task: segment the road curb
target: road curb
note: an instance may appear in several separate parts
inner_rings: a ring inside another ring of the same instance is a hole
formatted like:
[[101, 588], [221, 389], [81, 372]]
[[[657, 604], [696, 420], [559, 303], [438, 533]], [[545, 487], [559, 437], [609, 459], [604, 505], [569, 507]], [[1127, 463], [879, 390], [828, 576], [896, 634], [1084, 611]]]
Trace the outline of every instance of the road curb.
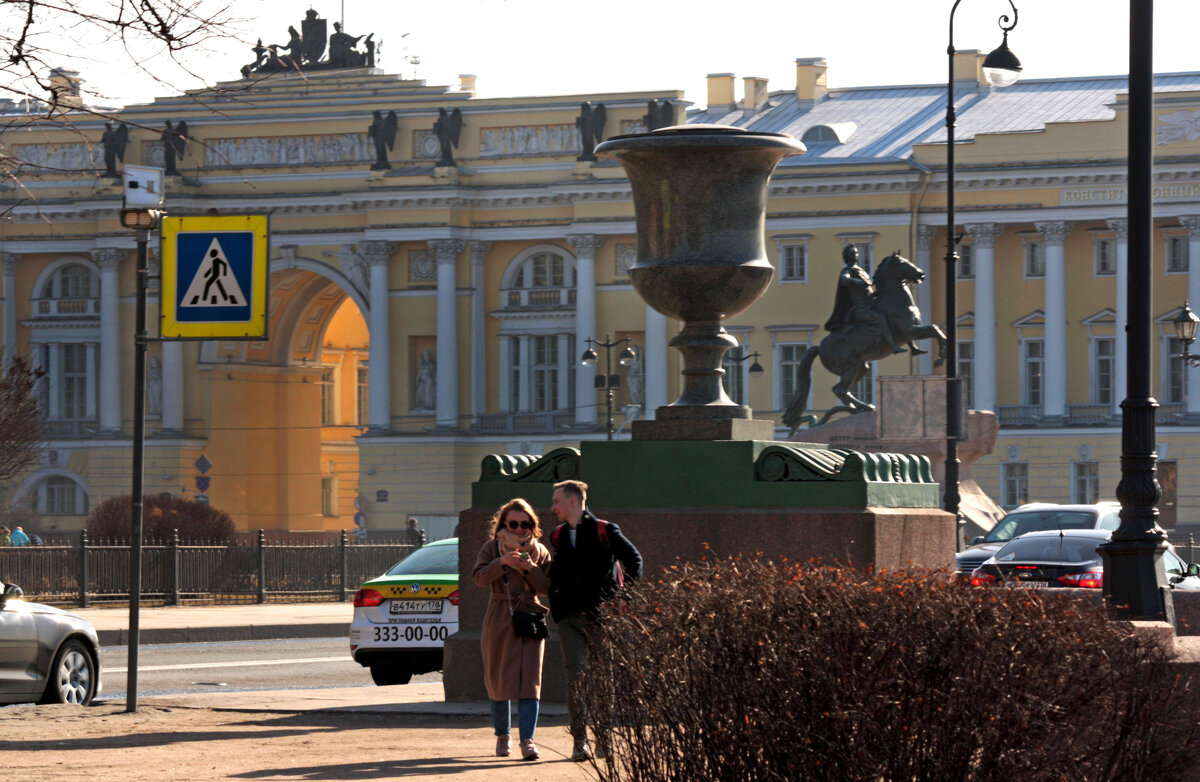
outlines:
[[[139, 644], [203, 643], [304, 638], [349, 637], [349, 622], [335, 622], [331, 623], [312, 623], [226, 626], [212, 627], [150, 628], [139, 629]], [[103, 646], [120, 646], [129, 644], [129, 628], [98, 630], [99, 643]]]

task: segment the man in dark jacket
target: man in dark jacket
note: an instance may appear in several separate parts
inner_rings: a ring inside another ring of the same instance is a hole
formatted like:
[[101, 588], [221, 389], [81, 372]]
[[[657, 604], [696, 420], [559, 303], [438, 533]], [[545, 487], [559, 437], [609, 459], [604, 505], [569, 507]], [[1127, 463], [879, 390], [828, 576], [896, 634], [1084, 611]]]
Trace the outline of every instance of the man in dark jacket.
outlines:
[[[642, 571], [642, 556], [615, 524], [597, 519], [586, 507], [587, 484], [569, 479], [554, 485], [552, 512], [563, 523], [553, 534], [554, 559], [551, 565], [549, 598], [552, 616], [557, 623], [566, 672], [570, 729], [574, 746], [572, 760], [585, 762], [592, 755], [575, 688], [587, 659], [587, 636], [597, 628], [596, 616], [601, 603], [616, 596], [619, 584], [618, 562], [625, 578], [639, 578]], [[600, 749], [607, 749], [601, 736]]]

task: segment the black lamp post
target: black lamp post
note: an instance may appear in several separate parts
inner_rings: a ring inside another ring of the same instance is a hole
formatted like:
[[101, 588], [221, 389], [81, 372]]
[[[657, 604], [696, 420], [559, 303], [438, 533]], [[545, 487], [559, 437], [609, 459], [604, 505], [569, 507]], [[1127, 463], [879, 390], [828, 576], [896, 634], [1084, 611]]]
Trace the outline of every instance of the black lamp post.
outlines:
[[[739, 366], [747, 360], [754, 359], [754, 363], [749, 368], [749, 374], [757, 376], [763, 373], [764, 369], [758, 360], [762, 356], [757, 351], [744, 355], [734, 355], [731, 353], [726, 353], [723, 361], [735, 364]], [[739, 392], [738, 397], [734, 400], [739, 405], [744, 404], [741, 395], [741, 389], [739, 385]]]
[[[946, 348], [947, 368], [946, 413], [947, 445], [943, 508], [956, 516], [956, 550], [961, 551], [963, 543], [962, 531], [966, 523], [960, 513], [958, 442], [962, 436], [962, 396], [957, 359], [957, 252], [958, 236], [955, 232], [955, 123], [954, 56], [956, 52], [953, 42], [954, 16], [961, 0], [955, 0], [950, 13], [949, 28], [946, 128], [947, 132], [947, 198], [946, 279], [945, 301], [946, 307]], [[1016, 27], [1018, 15], [1013, 0], [1009, 0], [1012, 11], [1011, 23], [1008, 15], [1000, 16], [998, 24], [1003, 33], [1002, 44], [986, 56], [983, 65], [984, 76], [993, 87], [1005, 87], [1017, 82], [1022, 66], [1007, 46], [1007, 34]]]
[[[1174, 621], [1173, 604], [1162, 560], [1168, 545], [1165, 532], [1157, 525], [1157, 505], [1162, 493], [1156, 477], [1157, 464], [1155, 411], [1159, 405], [1151, 395], [1153, 210], [1153, 68], [1152, 64], [1153, 0], [1130, 0], [1130, 40], [1127, 201], [1128, 257], [1127, 392], [1122, 407], [1121, 479], [1115, 493], [1121, 504], [1120, 525], [1109, 541], [1099, 547], [1104, 563], [1103, 588], [1106, 602], [1120, 619]], [[1176, 329], [1189, 330], [1194, 340], [1196, 325], [1176, 321]]]
[[599, 358], [594, 347], [599, 347], [606, 350], [606, 372], [602, 375], [597, 375], [594, 380], [595, 387], [606, 389], [606, 423], [607, 439], [611, 441], [614, 434], [613, 409], [613, 390], [620, 387], [620, 375], [612, 372], [612, 349], [621, 345], [626, 345], [619, 355], [618, 361], [621, 366], [629, 366], [636, 358], [630, 339], [626, 337], [611, 342], [607, 333], [603, 342], [592, 338], [586, 340], [589, 346], [580, 359], [584, 366], [594, 366]]
[[1190, 308], [1189, 303], [1186, 299], [1184, 304], [1172, 322], [1177, 338], [1183, 345], [1183, 353], [1171, 357], [1181, 359], [1193, 368], [1200, 368], [1200, 355], [1194, 355], [1190, 353], [1190, 345], [1195, 340], [1198, 326], [1200, 326], [1200, 320]]

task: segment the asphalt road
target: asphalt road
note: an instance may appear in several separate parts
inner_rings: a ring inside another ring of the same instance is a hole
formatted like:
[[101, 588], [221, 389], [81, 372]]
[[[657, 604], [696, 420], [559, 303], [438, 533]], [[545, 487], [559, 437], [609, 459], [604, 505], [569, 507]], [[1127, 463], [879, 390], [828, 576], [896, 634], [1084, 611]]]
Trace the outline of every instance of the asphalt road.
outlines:
[[[360, 687], [374, 687], [368, 670], [351, 660], [346, 638], [317, 638], [267, 641], [141, 645], [139, 652], [138, 696], [221, 692]], [[127, 685], [128, 646], [110, 646], [101, 648], [101, 666], [104, 688], [100, 700], [124, 699]], [[414, 677], [413, 682], [441, 682], [441, 673], [433, 673]]]

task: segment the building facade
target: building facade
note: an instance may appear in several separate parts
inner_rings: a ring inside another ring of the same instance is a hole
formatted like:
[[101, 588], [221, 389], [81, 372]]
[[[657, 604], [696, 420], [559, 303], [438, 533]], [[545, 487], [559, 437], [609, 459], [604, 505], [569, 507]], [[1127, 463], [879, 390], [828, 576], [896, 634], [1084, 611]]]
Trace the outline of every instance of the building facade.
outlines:
[[[898, 249], [928, 272], [917, 293], [926, 320], [945, 323], [945, 85], [829, 89], [824, 59], [796, 60], [796, 83], [774, 91], [761, 79], [712, 74], [704, 107], [676, 91], [481, 100], [474, 95], [474, 76], [453, 87], [435, 87], [366, 68], [271, 74], [125, 108], [116, 117], [130, 128], [124, 163], [165, 165], [164, 124], [186, 122], [188, 145], [166, 187], [170, 215], [269, 214], [271, 222], [270, 340], [258, 342], [156, 342], [150, 349], [146, 491], [207, 497], [246, 530], [325, 531], [354, 528], [356, 513], [368, 530], [400, 529], [411, 515], [448, 534], [487, 453], [536, 453], [606, 435], [605, 351], [595, 367], [578, 361], [590, 339], [629, 340], [639, 356], [621, 375], [612, 406], [617, 437], [628, 437], [627, 422], [670, 402], [681, 387], [679, 359], [666, 345], [679, 325], [645, 306], [628, 281], [636, 245], [629, 181], [615, 162], [589, 160], [576, 121], [602, 103], [605, 137], [661, 125], [664, 101], [674, 122], [723, 124], [794, 135], [809, 151], [782, 163], [772, 181], [766, 229], [776, 279], [761, 301], [725, 326], [741, 345], [727, 363], [729, 394], [776, 421], [798, 385], [797, 365], [806, 348], [824, 337], [844, 245], [854, 244], [867, 265]], [[983, 85], [978, 52], [958, 53], [957, 211], [962, 231], [958, 289], [959, 366], [973, 408], [997, 411], [1002, 429], [996, 451], [976, 466], [981, 485], [1004, 507], [1027, 500], [1093, 501], [1112, 497], [1119, 477], [1120, 412], [1125, 370], [1125, 84], [1115, 76], [1031, 81], [998, 91]], [[4, 192], [8, 220], [1, 225], [4, 350], [31, 355], [47, 373], [40, 387], [48, 437], [38, 465], [7, 488], [6, 503], [35, 514], [41, 531], [76, 531], [92, 505], [129, 490], [135, 278], [134, 235], [117, 223], [123, 190], [104, 170], [104, 122], [82, 112], [56, 120], [13, 124], [0, 139], [20, 165], [21, 189]], [[1158, 76], [1155, 226], [1156, 386], [1166, 525], [1200, 524], [1200, 492], [1188, 478], [1200, 454], [1200, 371], [1183, 367], [1169, 321], [1188, 298], [1200, 302], [1200, 72]], [[873, 374], [935, 374], [932, 355], [901, 354], [875, 364]], [[810, 408], [830, 408], [834, 378], [816, 368]], [[457, 109], [462, 121], [456, 145], [436, 130]]]

